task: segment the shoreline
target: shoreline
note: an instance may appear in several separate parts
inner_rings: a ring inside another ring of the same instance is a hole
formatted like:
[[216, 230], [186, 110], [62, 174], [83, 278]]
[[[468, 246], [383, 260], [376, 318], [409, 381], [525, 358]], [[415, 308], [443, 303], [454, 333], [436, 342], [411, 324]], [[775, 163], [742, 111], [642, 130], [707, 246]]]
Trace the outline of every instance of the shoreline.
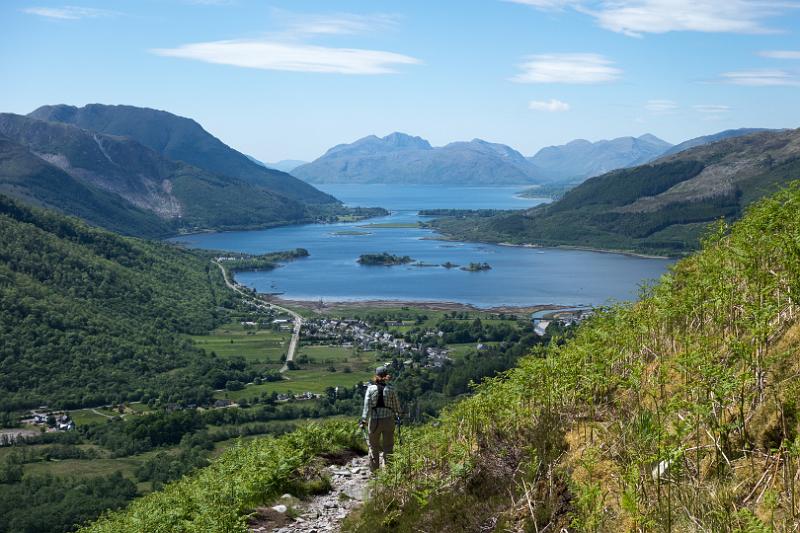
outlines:
[[486, 240], [465, 240], [456, 238], [431, 227], [425, 227], [434, 232], [434, 236], [421, 237], [422, 240], [435, 240], [449, 242], [484, 244], [507, 247], [534, 249], [571, 250], [621, 255], [645, 259], [653, 259], [676, 260], [681, 258], [677, 256], [674, 257], [662, 255], [648, 254], [623, 250], [596, 248], [588, 246], [570, 245], [542, 245], [529, 243], [519, 244], [507, 242], [494, 242]]
[[332, 311], [368, 309], [396, 309], [405, 307], [437, 311], [462, 311], [498, 314], [502, 313], [513, 314], [528, 314], [542, 311], [570, 309], [576, 306], [572, 306], [553, 304], [539, 304], [524, 306], [515, 306], [509, 305], [486, 307], [480, 307], [470, 304], [448, 301], [388, 300], [384, 299], [366, 300], [340, 300], [324, 301], [321, 308], [319, 301], [283, 298], [281, 296], [267, 293], [255, 293], [259, 298], [267, 302], [290, 307], [295, 307], [321, 314]]
[[482, 241], [474, 241], [486, 244], [494, 244], [500, 246], [539, 249], [560, 249], [612, 254], [621, 255], [646, 259], [664, 259], [669, 260], [678, 258], [669, 256], [649, 254], [622, 250], [597, 248], [588, 246], [572, 245], [565, 245], [549, 246], [533, 244], [518, 244], [506, 242], [493, 243]]

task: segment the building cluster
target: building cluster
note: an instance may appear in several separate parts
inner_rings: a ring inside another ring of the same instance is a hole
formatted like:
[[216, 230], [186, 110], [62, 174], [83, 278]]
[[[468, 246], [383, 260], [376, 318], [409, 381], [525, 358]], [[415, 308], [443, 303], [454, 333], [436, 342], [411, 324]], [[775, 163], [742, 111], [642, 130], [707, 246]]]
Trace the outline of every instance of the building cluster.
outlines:
[[[306, 322], [303, 327], [303, 339], [316, 343], [329, 343], [347, 347], [356, 347], [364, 351], [379, 351], [385, 354], [390, 354], [397, 358], [407, 358], [403, 363], [409, 365], [413, 364], [412, 356], [417, 355], [423, 356], [424, 366], [431, 367], [440, 367], [450, 361], [448, 348], [430, 347], [411, 343], [389, 331], [375, 328], [363, 320], [345, 319], [340, 320], [325, 318]], [[442, 337], [443, 333], [431, 331], [425, 335]], [[387, 325], [405, 325], [399, 322], [391, 323]]]
[[75, 429], [75, 424], [68, 414], [64, 412], [40, 411], [32, 411], [28, 417], [21, 420], [24, 425], [38, 426], [48, 428], [52, 431], [69, 431]]

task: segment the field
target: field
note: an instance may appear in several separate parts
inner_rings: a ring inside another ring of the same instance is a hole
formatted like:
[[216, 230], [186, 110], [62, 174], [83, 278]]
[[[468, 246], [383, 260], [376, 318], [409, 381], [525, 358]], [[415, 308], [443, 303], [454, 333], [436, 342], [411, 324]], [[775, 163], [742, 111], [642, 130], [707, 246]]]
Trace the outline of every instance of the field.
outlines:
[[281, 358], [286, 352], [291, 333], [285, 330], [277, 331], [269, 329], [256, 329], [252, 327], [246, 327], [237, 321], [220, 327], [213, 331], [209, 335], [195, 336], [191, 337], [195, 344], [208, 352], [214, 352], [221, 357], [230, 357], [241, 356], [251, 363], [262, 364], [278, 364]]

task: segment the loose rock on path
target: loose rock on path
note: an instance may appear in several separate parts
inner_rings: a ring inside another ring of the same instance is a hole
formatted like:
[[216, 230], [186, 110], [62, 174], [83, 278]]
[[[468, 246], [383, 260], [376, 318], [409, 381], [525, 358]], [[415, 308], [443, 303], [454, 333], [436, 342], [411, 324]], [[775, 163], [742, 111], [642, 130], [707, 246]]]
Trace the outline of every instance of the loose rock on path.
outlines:
[[[346, 465], [331, 465], [327, 467], [330, 476], [332, 488], [330, 492], [291, 505], [298, 500], [287, 494], [281, 498], [281, 502], [270, 508], [259, 508], [250, 523], [249, 530], [254, 533], [324, 533], [340, 531], [342, 520], [355, 508], [361, 505], [368, 494], [368, 485], [370, 478], [368, 456], [352, 458]], [[286, 514], [289, 506], [301, 514], [294, 519]]]

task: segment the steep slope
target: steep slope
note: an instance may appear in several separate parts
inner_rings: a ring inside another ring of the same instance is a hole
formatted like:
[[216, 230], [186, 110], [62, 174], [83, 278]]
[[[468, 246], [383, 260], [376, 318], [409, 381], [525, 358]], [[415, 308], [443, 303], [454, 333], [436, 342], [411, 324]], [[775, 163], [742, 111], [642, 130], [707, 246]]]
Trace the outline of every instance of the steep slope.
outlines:
[[432, 226], [447, 234], [465, 239], [548, 245], [573, 245], [623, 250], [677, 254], [695, 248], [708, 223], [719, 218], [734, 220], [741, 216], [744, 207], [800, 176], [800, 129], [774, 132], [762, 132], [728, 139], [690, 149], [639, 167], [615, 171], [588, 180], [568, 192], [558, 201], [526, 211], [497, 214], [488, 213], [445, 218], [433, 222]]
[[[127, 211], [147, 212], [158, 217], [165, 227], [187, 230], [206, 228], [226, 229], [295, 222], [307, 219], [308, 213], [304, 205], [234, 178], [212, 174], [184, 163], [172, 161], [131, 139], [92, 132], [67, 124], [48, 122], [11, 114], [0, 114], [0, 135], [28, 149], [30, 153], [62, 171], [60, 182], [50, 181], [53, 186], [85, 187], [110, 193], [115, 200], [102, 208], [103, 216], [93, 216], [98, 210], [92, 195], [82, 199], [78, 194], [65, 195], [60, 201], [60, 189], [54, 188], [47, 204], [91, 221], [113, 220], [112, 206], [120, 204], [121, 217]], [[24, 189], [35, 182], [30, 176], [17, 175], [14, 189], [6, 188], [9, 193], [20, 198], [30, 198], [38, 194]], [[142, 231], [137, 225], [120, 222], [106, 227], [137, 235], [151, 235], [152, 231]], [[7, 161], [6, 166], [33, 171], [42, 170], [31, 164], [29, 156], [26, 163]], [[67, 185], [63, 174], [72, 178], [72, 183]], [[20, 156], [7, 150], [5, 157]]]
[[32, 204], [53, 208], [79, 217], [93, 224], [121, 233], [157, 238], [174, 233], [176, 226], [171, 222], [162, 218], [151, 212], [136, 206], [117, 195], [75, 179], [62, 170], [35, 155], [23, 146], [4, 138], [0, 138], [0, 193], [15, 197]]
[[65, 105], [43, 106], [30, 113], [30, 117], [42, 120], [67, 123], [89, 130], [107, 134], [129, 137], [157, 152], [168, 159], [182, 161], [213, 174], [233, 177], [296, 201], [307, 203], [337, 203], [334, 198], [283, 172], [264, 167], [252, 161], [245, 155], [231, 148], [205, 130], [196, 121], [163, 111], [124, 105], [91, 104], [80, 108]]
[[673, 146], [661, 154], [661, 157], [678, 153], [688, 149], [712, 143], [718, 141], [759, 132], [770, 131], [775, 131], [762, 128], [741, 128], [722, 131], [714, 134], [693, 138]]
[[368, 136], [349, 144], [337, 145], [313, 162], [294, 168], [293, 174], [311, 183], [382, 183], [448, 185], [503, 185], [533, 183], [537, 178], [536, 169], [519, 153], [505, 145], [490, 143], [478, 139], [468, 142], [454, 142], [442, 147], [433, 147], [424, 139], [400, 133], [394, 133], [384, 137]]
[[221, 318], [220, 304], [228, 305], [232, 298], [216, 268], [208, 270], [208, 258], [165, 244], [121, 237], [112, 233], [90, 227], [75, 219], [23, 205], [0, 195], [0, 338], [0, 410], [5, 411], [47, 404], [53, 407], [74, 407], [162, 396], [167, 402], [181, 399], [195, 403], [209, 397], [216, 374], [236, 374], [230, 363], [205, 354], [182, 337], [181, 333], [204, 333], [217, 325]]
[[547, 147], [542, 149], [529, 159], [548, 181], [578, 181], [614, 170], [643, 164], [656, 158], [669, 149], [672, 145], [650, 134], [646, 134], [639, 137], [622, 137], [610, 140], [602, 140], [593, 143], [583, 139], [574, 140], [564, 145]]
[[756, 532], [794, 530], [799, 526], [796, 477], [800, 467], [797, 440], [800, 429], [797, 353], [800, 349], [800, 302], [796, 296], [800, 281], [800, 183], [761, 203], [732, 228], [720, 228], [702, 252], [677, 264], [639, 303], [609, 309], [580, 327], [574, 337], [529, 357], [515, 370], [481, 387], [476, 395], [453, 408], [436, 423], [406, 435], [390, 469], [380, 478], [371, 502], [349, 529], [357, 532], [466, 531], [662, 531]]

